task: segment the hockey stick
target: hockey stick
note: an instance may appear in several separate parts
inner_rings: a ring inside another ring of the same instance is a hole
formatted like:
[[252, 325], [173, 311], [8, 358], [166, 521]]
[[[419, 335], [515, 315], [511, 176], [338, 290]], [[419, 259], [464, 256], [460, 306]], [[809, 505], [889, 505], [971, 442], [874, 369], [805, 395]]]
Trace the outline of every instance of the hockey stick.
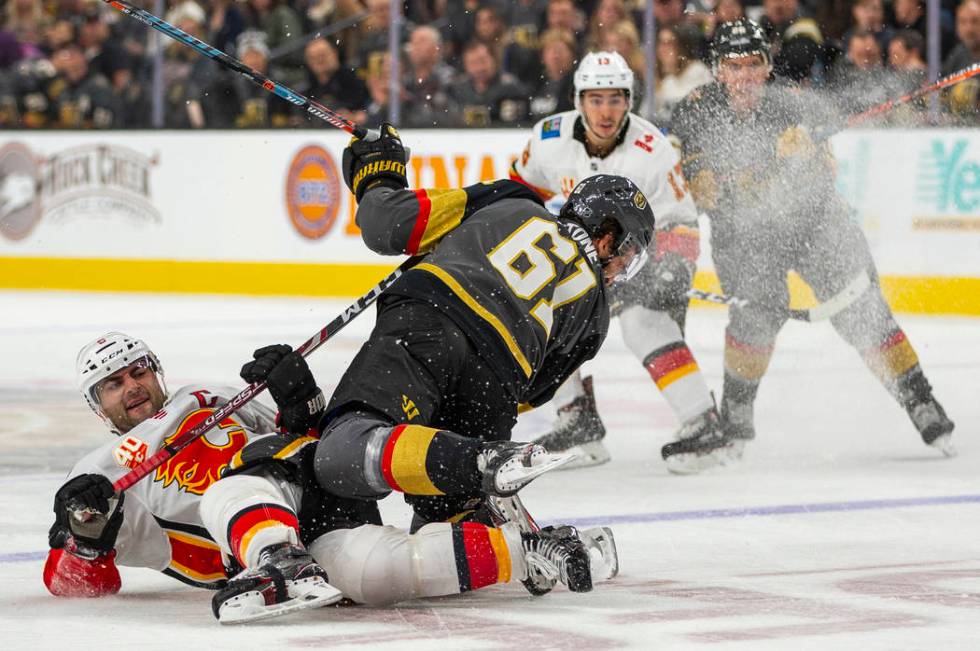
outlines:
[[847, 122], [847, 127], [853, 127], [871, 118], [886, 112], [896, 107], [907, 103], [931, 93], [938, 91], [980, 74], [980, 63], [977, 63], [949, 75], [931, 84], [926, 85], [896, 99], [887, 101], [879, 105], [850, 117]]
[[125, 0], [102, 0], [117, 10], [136, 19], [150, 27], [168, 36], [185, 44], [217, 62], [226, 68], [242, 75], [258, 85], [298, 107], [305, 108], [306, 112], [319, 118], [342, 130], [362, 139], [368, 136], [369, 131], [349, 121], [323, 105], [271, 80], [267, 77], [236, 59], [190, 35], [153, 14], [134, 6]]
[[[227, 417], [254, 398], [266, 388], [265, 381], [248, 385], [225, 405], [215, 411], [197, 426], [179, 436], [142, 462], [128, 473], [112, 484], [116, 492], [125, 491]], [[394, 283], [403, 273], [417, 262], [419, 258], [413, 257], [405, 261], [365, 294], [357, 299], [340, 314], [312, 337], [295, 350], [305, 358], [318, 348], [376, 301], [380, 294]]]
[[865, 270], [857, 275], [837, 294], [821, 304], [809, 309], [791, 309], [757, 303], [750, 300], [734, 296], [728, 296], [690, 288], [685, 294], [689, 297], [715, 303], [743, 308], [750, 307], [758, 307], [764, 309], [787, 314], [790, 319], [811, 322], [826, 320], [831, 318], [851, 304], [871, 286], [871, 279]]

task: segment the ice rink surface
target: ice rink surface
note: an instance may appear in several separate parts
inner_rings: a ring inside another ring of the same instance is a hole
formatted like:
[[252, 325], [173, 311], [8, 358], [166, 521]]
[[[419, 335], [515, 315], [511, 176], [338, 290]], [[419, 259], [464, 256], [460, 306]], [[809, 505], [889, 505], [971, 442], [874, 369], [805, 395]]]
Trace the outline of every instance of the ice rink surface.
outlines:
[[[520, 585], [499, 586], [458, 597], [418, 601], [391, 608], [327, 608], [247, 627], [220, 627], [210, 615], [210, 592], [187, 587], [154, 571], [122, 568], [123, 588], [117, 596], [96, 600], [60, 600], [48, 595], [40, 579], [53, 494], [74, 461], [109, 435], [73, 388], [75, 354], [83, 343], [114, 328], [146, 339], [162, 359], [171, 389], [193, 380], [237, 383], [237, 370], [256, 346], [277, 342], [300, 343], [335, 316], [345, 301], [0, 292], [0, 646], [4, 649], [90, 649], [469, 648], [834, 649], [977, 649], [980, 641], [980, 320], [899, 316], [940, 399], [957, 425], [954, 439], [961, 456], [950, 461], [923, 444], [902, 411], [827, 324], [790, 323], [782, 332], [757, 404], [757, 437], [740, 465], [690, 477], [669, 476], [658, 453], [677, 425], [649, 378], [625, 348], [616, 322], [601, 356], [589, 364], [614, 460], [601, 467], [546, 475], [524, 491], [525, 502], [540, 521], [612, 525], [619, 545], [622, 574], [585, 595], [560, 590], [532, 599]], [[695, 309], [689, 316], [688, 339], [713, 389], [720, 390], [724, 311]], [[310, 358], [321, 385], [328, 392], [371, 328], [373, 309]], [[382, 503], [387, 523], [408, 526], [408, 510], [396, 495]], [[551, 416], [540, 409], [519, 423], [518, 438], [548, 424]]]

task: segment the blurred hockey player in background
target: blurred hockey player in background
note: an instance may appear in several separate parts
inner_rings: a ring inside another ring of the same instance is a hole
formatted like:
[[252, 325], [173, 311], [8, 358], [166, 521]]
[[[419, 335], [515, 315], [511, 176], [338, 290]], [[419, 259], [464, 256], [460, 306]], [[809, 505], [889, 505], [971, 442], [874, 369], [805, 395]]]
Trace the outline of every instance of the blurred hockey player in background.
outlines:
[[[538, 445], [509, 442], [520, 404], [542, 405], [575, 368], [598, 351], [608, 328], [607, 284], [627, 279], [644, 265], [655, 221], [644, 194], [623, 177], [598, 176], [578, 186], [558, 218], [546, 212], [539, 197], [523, 185], [507, 180], [449, 190], [408, 190], [405, 174], [406, 152], [394, 128], [384, 124], [377, 140], [353, 140], [344, 153], [343, 176], [359, 203], [356, 218], [366, 245], [382, 254], [426, 255], [379, 297], [376, 327], [341, 379], [320, 422], [314, 469], [317, 483], [332, 494], [373, 503], [394, 491], [403, 493], [415, 512], [412, 531], [441, 531], [454, 541], [457, 556], [470, 548], [493, 549], [500, 575], [515, 553], [483, 533], [494, 508], [487, 497], [507, 499], [538, 475], [566, 461], [569, 456], [549, 454]], [[562, 527], [539, 532], [539, 554], [553, 559], [552, 570], [528, 572], [528, 589], [545, 592], [557, 578], [574, 591], [591, 590], [592, 579], [587, 550], [575, 528]], [[244, 374], [251, 381], [269, 378], [290, 358], [283, 348], [269, 347]], [[300, 380], [291, 382], [301, 404], [314, 389]]]
[[[192, 585], [218, 590], [213, 599], [214, 614], [223, 622], [247, 621], [332, 603], [347, 595], [357, 602], [381, 605], [414, 597], [453, 594], [513, 579], [524, 580], [531, 564], [566, 581], [589, 578], [589, 556], [562, 527], [523, 534], [514, 523], [495, 528], [478, 525], [431, 525], [414, 535], [381, 525], [375, 503], [327, 495], [315, 481], [312, 469], [317, 440], [307, 434], [326, 403], [303, 359], [294, 354], [262, 373], [282, 408], [279, 415], [253, 400], [123, 494], [115, 495], [112, 482], [180, 434], [199, 424], [238, 392], [229, 387], [189, 385], [169, 394], [159, 360], [143, 341], [120, 333], [109, 333], [85, 346], [78, 356], [78, 383], [88, 403], [118, 437], [80, 460], [55, 496], [55, 523], [50, 530], [51, 549], [44, 570], [44, 583], [54, 596], [97, 597], [116, 593], [122, 587], [117, 565], [153, 568]], [[608, 558], [615, 559], [610, 532], [597, 528], [587, 538], [593, 547], [602, 545]], [[259, 358], [282, 360], [273, 350]], [[323, 567], [337, 576], [332, 586]]]
[[777, 334], [787, 319], [788, 300], [787, 273], [793, 270], [809, 284], [840, 336], [853, 347], [908, 414], [924, 442], [952, 456], [951, 434], [954, 426], [933, 394], [916, 354], [883, 298], [867, 241], [851, 215], [851, 209], [836, 192], [834, 165], [827, 142], [814, 142], [809, 127], [831, 128], [844, 121], [801, 90], [768, 82], [772, 66], [768, 41], [759, 25], [745, 18], [718, 26], [712, 45], [713, 68], [717, 81], [694, 90], [675, 110], [672, 131], [681, 141], [685, 171], [699, 209], [710, 215], [713, 260], [724, 292], [752, 302], [746, 307], [731, 306], [725, 340], [723, 396], [721, 402], [722, 427], [736, 454], [755, 436], [753, 406], [761, 379], [769, 364]]
[[[699, 250], [697, 213], [681, 169], [679, 154], [657, 127], [632, 112], [634, 76], [626, 61], [616, 52], [587, 53], [574, 74], [575, 110], [550, 116], [536, 124], [527, 147], [511, 169], [511, 177], [533, 188], [546, 199], [566, 197], [577, 182], [597, 174], [618, 174], [632, 179], [649, 199], [657, 220], [656, 242], [650, 253], [654, 259], [631, 283], [618, 288], [612, 302], [619, 317], [625, 343], [648, 372], [682, 425], [675, 438], [694, 441], [700, 453], [723, 445], [715, 403], [683, 334], [688, 301], [686, 293], [691, 287]], [[583, 379], [578, 369], [556, 397], [558, 417], [551, 432], [536, 440], [550, 451], [575, 450], [581, 454], [575, 465], [598, 465], [611, 458], [602, 441], [607, 433], [596, 408], [591, 377]], [[666, 458], [668, 468], [675, 472], [693, 472], [702, 461], [698, 455], [682, 454]]]

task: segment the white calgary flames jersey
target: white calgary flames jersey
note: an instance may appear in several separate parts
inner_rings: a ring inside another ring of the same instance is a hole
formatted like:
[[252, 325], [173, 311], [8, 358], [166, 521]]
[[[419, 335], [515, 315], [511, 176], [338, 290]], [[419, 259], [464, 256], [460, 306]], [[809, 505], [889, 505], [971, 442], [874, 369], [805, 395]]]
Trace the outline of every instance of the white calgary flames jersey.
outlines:
[[[226, 579], [221, 551], [205, 529], [198, 511], [201, 496], [248, 441], [275, 430], [275, 412], [253, 400], [232, 414], [126, 491], [123, 507], [123, 522], [116, 541], [116, 562], [121, 565], [156, 569], [192, 585], [207, 585]], [[123, 435], [112, 439], [80, 460], [71, 471], [68, 478], [87, 473], [102, 474], [114, 482], [179, 435], [193, 428], [236, 395], [238, 390], [230, 387], [190, 385], [178, 389], [160, 412]]]
[[568, 196], [576, 184], [585, 178], [602, 173], [624, 176], [634, 182], [647, 197], [656, 219], [658, 231], [680, 225], [697, 228], [697, 211], [682, 174], [679, 153], [655, 125], [634, 114], [629, 114], [629, 123], [620, 143], [604, 158], [589, 156], [583, 142], [576, 137], [576, 124], [580, 116], [577, 110], [546, 117], [534, 126], [530, 141], [511, 169], [511, 178], [531, 186], [546, 199]]

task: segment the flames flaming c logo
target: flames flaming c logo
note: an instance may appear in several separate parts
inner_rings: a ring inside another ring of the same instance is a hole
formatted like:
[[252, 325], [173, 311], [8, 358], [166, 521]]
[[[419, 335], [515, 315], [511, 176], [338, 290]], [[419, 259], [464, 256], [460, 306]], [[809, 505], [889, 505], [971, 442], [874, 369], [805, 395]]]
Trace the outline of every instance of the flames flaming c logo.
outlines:
[[[241, 425], [229, 416], [222, 421], [213, 429], [190, 444], [156, 470], [154, 481], [163, 483], [164, 489], [175, 482], [181, 490], [201, 496], [208, 487], [219, 479], [221, 472], [230, 462], [234, 455], [242, 449], [247, 442], [247, 436]], [[203, 407], [188, 414], [174, 432], [164, 442], [168, 444], [182, 434], [190, 430], [202, 422], [216, 410]]]

